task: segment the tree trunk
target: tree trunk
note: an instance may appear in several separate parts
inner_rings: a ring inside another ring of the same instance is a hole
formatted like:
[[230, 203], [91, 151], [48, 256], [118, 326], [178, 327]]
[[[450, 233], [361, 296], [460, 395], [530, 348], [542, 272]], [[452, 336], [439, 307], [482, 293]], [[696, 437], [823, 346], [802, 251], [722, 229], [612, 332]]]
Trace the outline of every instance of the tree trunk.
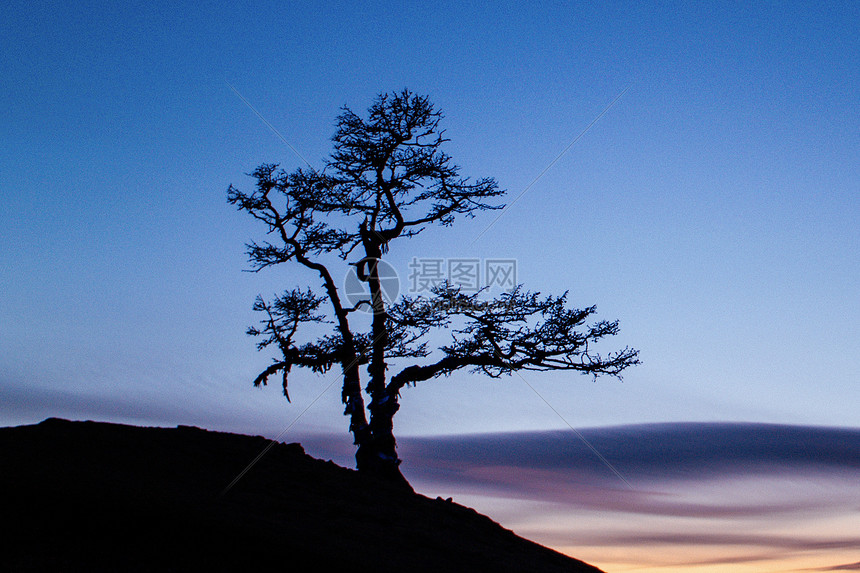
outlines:
[[396, 441], [393, 434], [393, 416], [399, 408], [395, 394], [390, 396], [386, 389], [386, 370], [385, 351], [388, 343], [387, 314], [383, 299], [377, 262], [382, 255], [380, 247], [372, 241], [368, 241], [365, 246], [369, 261], [366, 265], [366, 278], [371, 294], [371, 303], [373, 311], [371, 360], [368, 369], [370, 378], [367, 389], [371, 396], [369, 407], [370, 413], [370, 438], [372, 459], [363, 456], [362, 465], [371, 473], [386, 481], [404, 486], [413, 491], [399, 468], [400, 460], [396, 451]]
[[403, 485], [411, 491], [411, 487], [401, 472], [399, 466], [401, 462], [396, 451], [396, 441], [393, 434], [393, 417], [399, 407], [395, 397], [388, 396], [383, 389], [381, 400], [374, 399], [369, 406], [371, 410], [370, 426], [371, 430], [374, 459], [369, 468], [370, 472], [387, 481]]
[[344, 413], [350, 417], [349, 431], [353, 434], [354, 443], [357, 447], [356, 456], [356, 462], [359, 469], [367, 465], [367, 459], [373, 457], [372, 450], [372, 437], [369, 425], [366, 418], [360, 383], [359, 373], [357, 364], [345, 364], [344, 373], [344, 382], [342, 398], [346, 406]]

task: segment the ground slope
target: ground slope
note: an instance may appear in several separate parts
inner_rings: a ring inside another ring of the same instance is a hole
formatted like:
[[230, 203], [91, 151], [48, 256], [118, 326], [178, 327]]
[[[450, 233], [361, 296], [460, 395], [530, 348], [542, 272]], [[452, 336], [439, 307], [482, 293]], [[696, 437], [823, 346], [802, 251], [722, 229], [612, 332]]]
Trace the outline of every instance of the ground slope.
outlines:
[[37, 425], [0, 429], [0, 506], [2, 513], [0, 571], [320, 571], [335, 570], [387, 572], [474, 571], [595, 572], [599, 570], [519, 537], [471, 509], [440, 499], [434, 500], [389, 486], [334, 464], [309, 457], [297, 444], [277, 444], [225, 495], [218, 495], [270, 442], [264, 438], [206, 431], [194, 427], [146, 428], [114, 424], [49, 419]]

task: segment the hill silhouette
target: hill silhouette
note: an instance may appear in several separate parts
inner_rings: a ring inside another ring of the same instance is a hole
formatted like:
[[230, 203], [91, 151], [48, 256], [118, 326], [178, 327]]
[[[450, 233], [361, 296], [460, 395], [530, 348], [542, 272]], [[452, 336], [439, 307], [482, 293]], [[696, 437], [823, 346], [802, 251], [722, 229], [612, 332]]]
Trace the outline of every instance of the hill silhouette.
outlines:
[[226, 495], [220, 493], [271, 441], [264, 438], [208, 431], [193, 427], [147, 428], [99, 422], [74, 422], [52, 418], [36, 425], [0, 428], [0, 505], [3, 509], [2, 539], [6, 547], [0, 554], [0, 570], [9, 571], [318, 571], [335, 570], [387, 572], [475, 571], [598, 572], [596, 568], [519, 537], [471, 509], [440, 498], [434, 500], [306, 455], [300, 445], [277, 443]]

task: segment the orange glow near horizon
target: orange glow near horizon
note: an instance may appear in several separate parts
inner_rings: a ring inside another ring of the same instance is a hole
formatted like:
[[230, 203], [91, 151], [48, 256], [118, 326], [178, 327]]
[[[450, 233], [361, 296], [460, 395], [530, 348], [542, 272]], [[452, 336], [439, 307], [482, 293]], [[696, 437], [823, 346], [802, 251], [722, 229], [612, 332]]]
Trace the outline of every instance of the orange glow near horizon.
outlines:
[[[684, 483], [653, 483], [631, 492], [603, 490], [604, 499], [598, 501], [599, 491], [589, 492], [596, 506], [584, 508], [581, 500], [570, 503], [485, 495], [472, 491], [454, 499], [490, 515], [520, 535], [596, 566], [609, 573], [632, 571], [647, 573], [682, 573], [824, 571], [860, 570], [860, 495], [854, 475], [796, 474], [729, 477]], [[617, 504], [605, 503], [612, 495], [617, 495]], [[651, 514], [644, 511], [645, 507], [653, 507]], [[691, 508], [701, 507], [700, 515]]]

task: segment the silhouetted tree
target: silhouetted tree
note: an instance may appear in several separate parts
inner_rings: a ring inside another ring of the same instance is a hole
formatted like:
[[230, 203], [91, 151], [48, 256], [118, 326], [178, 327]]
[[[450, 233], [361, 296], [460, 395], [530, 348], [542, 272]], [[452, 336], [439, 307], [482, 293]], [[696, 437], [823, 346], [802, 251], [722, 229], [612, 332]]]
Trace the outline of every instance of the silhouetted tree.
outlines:
[[[253, 308], [263, 314], [262, 326], [249, 328], [248, 333], [259, 338], [258, 349], [276, 345], [278, 356], [255, 380], [255, 385], [266, 384], [270, 377], [279, 373], [287, 400], [287, 376], [294, 366], [322, 373], [337, 365], [343, 376], [342, 397], [356, 446], [357, 468], [406, 483], [400, 472], [392, 423], [403, 387], [466, 368], [495, 377], [521, 370], [573, 370], [596, 376], [604, 374], [618, 377], [625, 368], [638, 363], [638, 351], [628, 348], [603, 356], [593, 350], [595, 341], [618, 332], [618, 321], [586, 322], [596, 308], [567, 309], [566, 295], [542, 297], [519, 287], [488, 300], [486, 289], [472, 294], [446, 282], [434, 287], [429, 297], [403, 297], [398, 301], [385, 300], [379, 264], [393, 240], [417, 235], [430, 225], [450, 226], [458, 215], [473, 217], [476, 211], [503, 208], [489, 202], [503, 193], [492, 178], [465, 179], [442, 148], [447, 140], [439, 126], [442, 115], [427, 98], [405, 91], [377, 96], [365, 120], [345, 106], [337, 119], [333, 153], [321, 170], [299, 169], [289, 173], [269, 163], [255, 169], [256, 189], [247, 194], [230, 185], [227, 200], [262, 223], [272, 240], [247, 245], [250, 262], [256, 271], [284, 263], [298, 264], [318, 274], [324, 294], [297, 288], [267, 301], [259, 296]], [[367, 296], [350, 306], [340, 290], [331, 266], [339, 259], [353, 266], [359, 280], [366, 284]], [[295, 337], [307, 323], [333, 324], [332, 331], [312, 341], [300, 343]], [[432, 353], [427, 347], [427, 335], [438, 329], [450, 329], [452, 341]], [[387, 368], [405, 360], [415, 361], [387, 378]], [[368, 405], [361, 389], [361, 370], [366, 365]], [[369, 320], [354, 320], [356, 313], [369, 313]]]

